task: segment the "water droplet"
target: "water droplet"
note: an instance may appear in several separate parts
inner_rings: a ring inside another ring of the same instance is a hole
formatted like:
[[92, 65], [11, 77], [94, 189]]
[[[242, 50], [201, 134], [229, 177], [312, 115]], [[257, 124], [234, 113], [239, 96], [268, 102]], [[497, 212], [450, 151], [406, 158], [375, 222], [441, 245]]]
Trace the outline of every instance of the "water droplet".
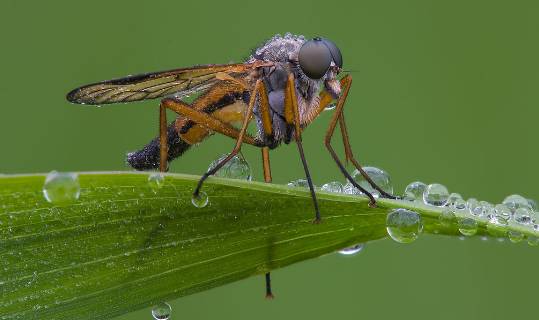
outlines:
[[336, 107], [336, 103], [331, 103], [329, 104], [325, 107], [324, 111], [330, 111], [335, 109]]
[[[393, 192], [393, 188], [390, 177], [387, 172], [381, 169], [374, 167], [363, 167], [363, 169], [375, 184], [379, 186], [383, 190], [391, 195]], [[375, 196], [379, 196], [379, 192], [373, 188], [356, 168], [351, 175], [358, 184], [366, 190], [371, 193]], [[348, 181], [344, 187], [345, 193], [352, 194], [360, 194], [361, 192], [357, 189]]]
[[209, 202], [209, 200], [208, 196], [204, 191], [200, 191], [197, 197], [193, 195], [191, 201], [194, 206], [198, 208], [202, 208], [206, 207]]
[[478, 200], [474, 198], [471, 198], [467, 200], [467, 207], [470, 213], [471, 214], [475, 216], [480, 216], [482, 213], [482, 208], [479, 204], [479, 202]]
[[455, 210], [460, 211], [462, 211], [466, 209], [466, 201], [461, 198], [462, 199], [456, 199], [451, 207]]
[[80, 186], [77, 173], [63, 173], [52, 171], [47, 176], [43, 188], [43, 193], [46, 200], [51, 203], [56, 204], [66, 204], [75, 202], [80, 197]]
[[511, 216], [511, 212], [509, 208], [506, 205], [502, 204], [497, 204], [494, 208], [494, 215], [499, 219], [503, 219], [507, 221], [509, 220]]
[[489, 219], [487, 223], [487, 232], [493, 237], [497, 238], [501, 238], [505, 237], [506, 233], [506, 228], [508, 224], [508, 221], [500, 217], [498, 217], [494, 215], [492, 215]]
[[296, 187], [305, 188], [309, 188], [308, 181], [305, 179], [298, 179], [296, 180], [291, 181], [286, 185], [289, 187]]
[[152, 173], [148, 178], [148, 183], [153, 192], [156, 193], [164, 184], [165, 177], [164, 176], [162, 173]]
[[436, 206], [444, 206], [447, 202], [449, 195], [449, 193], [446, 187], [440, 184], [435, 183], [427, 186], [423, 194], [423, 200], [425, 204]]
[[508, 236], [509, 240], [513, 243], [517, 243], [521, 242], [524, 238], [524, 234], [518, 231], [513, 230], [509, 230], [511, 231], [508, 231]]
[[531, 246], [539, 246], [539, 237], [535, 236], [529, 236], [528, 239], [528, 244]]
[[527, 199], [530, 209], [534, 211], [538, 211], [538, 206], [536, 201], [532, 199]]
[[465, 236], [472, 236], [476, 234], [477, 232], [478, 226], [477, 221], [471, 218], [468, 217], [458, 218], [458, 228], [460, 233]]
[[321, 190], [323, 191], [335, 193], [342, 193], [343, 191], [343, 187], [342, 183], [335, 181], [331, 182], [329, 182], [323, 185], [322, 184]]
[[152, 311], [152, 315], [155, 320], [168, 320], [170, 317], [172, 309], [170, 305], [165, 302], [163, 302], [153, 307]]
[[531, 223], [532, 222], [531, 215], [531, 211], [527, 208], [521, 207], [517, 209], [516, 209], [514, 213], [513, 218], [517, 223], [526, 225]]
[[[235, 179], [239, 179], [251, 181], [252, 177], [251, 173], [251, 169], [248, 163], [241, 154], [237, 154], [215, 173], [215, 176], [219, 177]], [[220, 157], [211, 163], [208, 169], [209, 171], [216, 166], [220, 162], [226, 158], [230, 154], [225, 154]]]
[[480, 215], [487, 218], [487, 219], [491, 219], [494, 214], [494, 206], [490, 203], [486, 201], [480, 201], [479, 203], [479, 207], [476, 207], [476, 210], [480, 210]]
[[519, 195], [514, 194], [514, 195], [507, 196], [503, 201], [502, 204], [506, 205], [512, 212], [519, 208], [524, 208], [531, 209], [530, 205], [527, 199]]
[[427, 187], [425, 183], [418, 181], [409, 184], [405, 189], [404, 195], [403, 195], [405, 200], [412, 201], [423, 201], [423, 194]]
[[417, 239], [423, 228], [421, 217], [418, 213], [405, 209], [400, 208], [392, 211], [388, 214], [386, 221], [386, 229], [390, 237], [394, 240], [400, 243], [408, 243], [412, 242]]
[[456, 217], [454, 212], [453, 209], [449, 208], [444, 208], [439, 216], [439, 221], [441, 226], [447, 228], [452, 226], [456, 221]]
[[455, 206], [455, 202], [463, 199], [461, 195], [458, 193], [451, 193], [448, 198], [446, 205], [452, 207], [454, 207]]
[[364, 243], [360, 243], [353, 246], [349, 247], [348, 247], [338, 251], [339, 254], [346, 255], [354, 255], [358, 253], [363, 250], [364, 246]]

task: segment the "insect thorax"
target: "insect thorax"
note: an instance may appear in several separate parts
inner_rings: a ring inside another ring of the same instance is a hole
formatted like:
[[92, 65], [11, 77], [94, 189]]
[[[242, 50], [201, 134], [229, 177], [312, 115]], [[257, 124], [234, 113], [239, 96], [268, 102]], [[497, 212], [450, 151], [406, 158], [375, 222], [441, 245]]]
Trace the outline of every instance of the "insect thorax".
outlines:
[[[273, 127], [273, 141], [265, 141], [275, 148], [281, 141], [288, 143], [291, 139], [292, 135], [292, 131], [288, 128], [284, 119], [284, 90], [286, 86], [287, 77], [289, 73], [293, 73], [296, 80], [296, 85], [298, 100], [300, 107], [300, 113], [305, 113], [309, 111], [304, 109], [311, 105], [313, 100], [317, 95], [321, 86], [323, 79], [315, 80], [308, 78], [302, 71], [298, 64], [298, 58], [299, 50], [306, 40], [303, 35], [293, 35], [288, 33], [284, 36], [276, 35], [254, 50], [247, 62], [253, 62], [257, 60], [270, 61], [275, 63], [275, 67], [268, 67], [263, 69], [262, 76], [268, 92], [268, 97], [270, 104], [270, 110]], [[255, 115], [260, 139], [264, 139], [264, 135], [263, 128], [259, 114], [257, 105], [255, 108]]]

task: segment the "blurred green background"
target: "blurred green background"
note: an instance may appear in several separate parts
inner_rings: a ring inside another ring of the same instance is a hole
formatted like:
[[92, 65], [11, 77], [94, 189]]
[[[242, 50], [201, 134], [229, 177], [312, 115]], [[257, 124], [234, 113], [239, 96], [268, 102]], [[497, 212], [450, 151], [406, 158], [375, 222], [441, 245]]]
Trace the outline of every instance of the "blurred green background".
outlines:
[[[26, 1], [4, 0], [0, 6], [1, 51], [0, 68], [0, 93], [1, 173], [98, 170], [126, 170], [124, 154], [140, 147], [157, 134], [158, 101], [98, 108], [68, 104], [64, 97], [69, 90], [83, 84], [130, 74], [201, 64], [241, 61], [255, 47], [276, 33], [294, 32], [309, 37], [322, 34], [338, 44], [343, 54], [345, 68], [353, 70], [354, 82], [346, 109], [349, 130], [356, 155], [365, 164], [382, 168], [390, 173], [399, 194], [409, 181], [439, 182], [461, 195], [498, 203], [511, 192], [539, 199], [538, 143], [537, 139], [539, 60], [539, 5], [537, 1], [368, 1], [345, 2], [251, 1], [146, 1]], [[538, 249], [499, 241], [425, 236], [409, 246], [386, 240], [370, 244], [354, 258], [331, 255], [273, 272], [276, 300], [265, 301], [262, 277], [253, 278], [170, 302], [173, 308], [173, 319], [388, 319], [498, 319], [536, 317]], [[342, 178], [321, 142], [331, 113], [327, 111], [304, 134], [304, 143], [316, 184]], [[171, 172], [201, 174], [212, 160], [231, 149], [234, 141], [216, 135], [172, 164]], [[281, 147], [272, 153], [274, 182], [281, 183], [303, 176], [295, 145]], [[259, 150], [245, 146], [244, 153], [252, 165], [257, 180], [262, 180]], [[151, 319], [149, 308], [119, 318], [124, 319]]]

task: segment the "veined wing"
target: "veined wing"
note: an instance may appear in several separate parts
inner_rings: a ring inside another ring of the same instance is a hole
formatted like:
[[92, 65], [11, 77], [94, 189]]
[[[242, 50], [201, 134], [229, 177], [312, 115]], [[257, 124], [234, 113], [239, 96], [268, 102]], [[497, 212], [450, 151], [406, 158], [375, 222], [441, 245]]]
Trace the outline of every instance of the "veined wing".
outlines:
[[180, 95], [207, 89], [220, 80], [234, 80], [241, 81], [250, 75], [250, 71], [260, 67], [269, 65], [269, 63], [261, 61], [257, 61], [253, 63], [220, 65], [209, 65], [178, 69], [173, 70], [135, 75], [96, 83], [83, 86], [73, 90], [66, 95], [67, 100], [73, 103], [96, 105], [137, 101], [141, 100], [159, 98], [174, 94]]

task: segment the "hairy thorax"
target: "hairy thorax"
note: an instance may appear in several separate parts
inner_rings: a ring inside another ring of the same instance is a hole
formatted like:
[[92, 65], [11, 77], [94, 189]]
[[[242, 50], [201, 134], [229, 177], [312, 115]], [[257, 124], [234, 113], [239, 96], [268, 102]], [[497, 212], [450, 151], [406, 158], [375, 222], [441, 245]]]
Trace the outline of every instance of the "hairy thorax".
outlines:
[[286, 85], [288, 76], [291, 72], [295, 78], [296, 93], [301, 123], [305, 124], [310, 121], [309, 116], [318, 107], [319, 101], [318, 95], [323, 84], [327, 77], [316, 80], [307, 77], [302, 71], [298, 63], [298, 58], [299, 50], [306, 40], [303, 36], [299, 36], [288, 34], [284, 36], [276, 35], [261, 46], [256, 49], [248, 60], [251, 63], [258, 60], [274, 62], [274, 66], [262, 68], [262, 72], [261, 76], [267, 89], [270, 106], [270, 115], [273, 127], [273, 135], [269, 140], [264, 131], [261, 121], [258, 102], [255, 106], [254, 114], [255, 113], [259, 135], [259, 139], [264, 140], [267, 145], [272, 148], [277, 146], [281, 142], [289, 143], [293, 136], [293, 129], [286, 124], [284, 116], [284, 92]]

